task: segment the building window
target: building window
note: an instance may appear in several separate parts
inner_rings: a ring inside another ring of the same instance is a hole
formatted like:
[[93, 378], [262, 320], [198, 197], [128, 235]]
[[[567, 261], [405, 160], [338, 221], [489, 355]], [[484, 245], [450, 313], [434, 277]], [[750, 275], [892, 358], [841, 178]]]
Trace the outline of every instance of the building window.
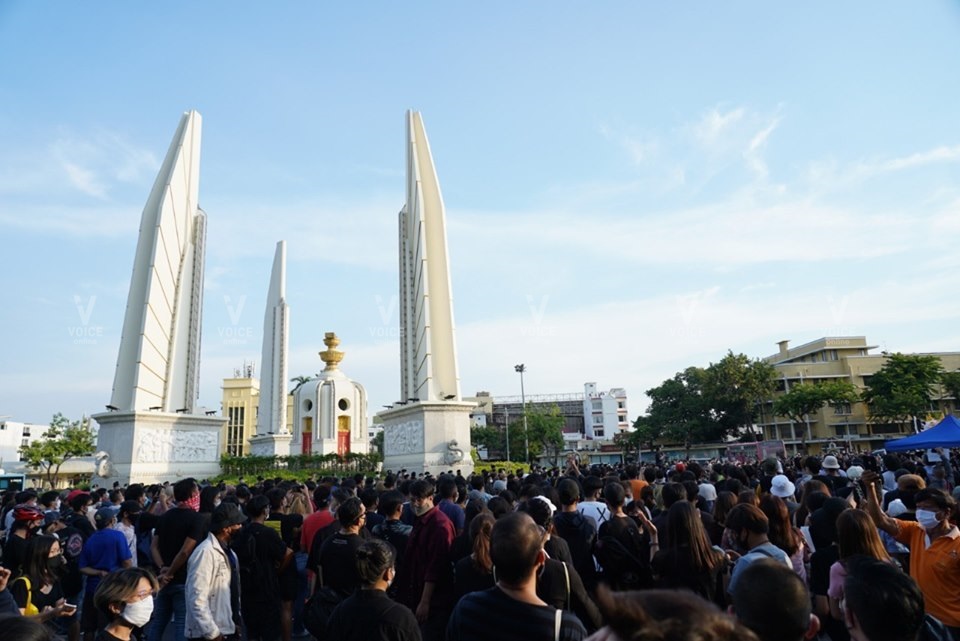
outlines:
[[840, 403], [833, 406], [835, 415], [847, 415], [851, 414], [851, 403]]
[[599, 438], [603, 438], [604, 434], [604, 432], [601, 428], [600, 430], [595, 430], [594, 433], [595, 437]]
[[601, 410], [602, 408], [602, 401], [598, 400], [593, 400], [591, 403], [593, 411], [594, 410]]
[[625, 403], [622, 401], [618, 401], [618, 409], [625, 409]]
[[874, 424], [871, 429], [873, 434], [890, 434], [897, 433], [901, 432], [901, 426], [894, 424]]
[[593, 423], [596, 424], [603, 424], [603, 416], [601, 415], [594, 415], [593, 418]]
[[21, 443], [21, 447], [28, 447], [30, 444], [29, 439], [27, 438], [23, 438]]
[[244, 427], [244, 407], [228, 407], [228, 418], [226, 452], [229, 456], [243, 456]]
[[30, 427], [25, 425], [23, 429], [23, 436], [27, 437], [31, 436]]

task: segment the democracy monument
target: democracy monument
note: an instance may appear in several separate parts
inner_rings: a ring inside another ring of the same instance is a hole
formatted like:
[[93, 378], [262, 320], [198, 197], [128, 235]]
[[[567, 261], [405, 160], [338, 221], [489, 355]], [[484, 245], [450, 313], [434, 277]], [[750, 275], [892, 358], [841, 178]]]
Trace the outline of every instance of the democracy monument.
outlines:
[[[182, 117], [142, 213], [110, 404], [93, 418], [99, 423], [97, 473], [101, 483], [149, 483], [183, 477], [209, 478], [219, 473], [220, 442], [226, 420], [198, 406], [206, 216], [198, 204], [201, 116], [193, 110]], [[400, 400], [378, 415], [384, 423], [384, 468], [438, 473], [456, 468], [467, 475], [471, 470], [469, 416], [475, 404], [462, 401], [458, 369], [444, 206], [421, 115], [407, 112], [407, 173], [406, 202], [399, 214]], [[250, 439], [251, 454], [267, 456], [367, 452], [367, 397], [362, 385], [348, 379], [338, 367], [343, 356], [335, 333], [325, 333], [324, 373], [295, 391], [292, 427], [287, 425], [289, 312], [286, 296], [286, 242], [277, 243], [266, 299], [261, 360], [262, 374], [255, 436]]]

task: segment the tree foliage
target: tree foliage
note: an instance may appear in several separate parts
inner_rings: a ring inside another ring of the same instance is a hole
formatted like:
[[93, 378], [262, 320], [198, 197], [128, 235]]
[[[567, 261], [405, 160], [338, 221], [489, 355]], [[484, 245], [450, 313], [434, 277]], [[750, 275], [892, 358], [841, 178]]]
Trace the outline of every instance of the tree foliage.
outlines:
[[[859, 398], [859, 393], [855, 386], [848, 381], [842, 380], [830, 380], [817, 383], [803, 383], [792, 386], [789, 390], [775, 400], [773, 410], [776, 415], [787, 417], [793, 424], [805, 424], [808, 416], [818, 411], [826, 404], [836, 405], [856, 402]], [[806, 430], [803, 429], [803, 441], [806, 442]]]
[[764, 361], [729, 351], [718, 363], [711, 363], [706, 370], [704, 385], [704, 393], [711, 410], [711, 414], [723, 436], [735, 435], [744, 427], [752, 427], [765, 400], [772, 395], [775, 385], [776, 372], [772, 365]]
[[683, 443], [687, 449], [694, 443], [720, 440], [741, 434], [745, 428], [751, 428], [764, 401], [772, 395], [775, 382], [775, 370], [771, 364], [730, 351], [718, 363], [712, 363], [706, 368], [690, 367], [646, 392], [651, 401], [647, 415], [639, 417], [634, 424], [634, 431], [628, 444], [638, 449], [643, 443], [652, 448], [654, 440], [665, 439]]
[[[556, 405], [546, 409], [528, 408], [527, 417], [527, 432], [526, 436], [529, 440], [529, 449], [532, 461], [542, 454], [557, 455], [563, 447], [563, 434], [564, 418]], [[506, 457], [506, 438], [507, 430], [498, 426], [487, 426], [471, 428], [471, 442], [473, 446], [485, 447], [489, 450]], [[526, 453], [526, 442], [522, 415], [509, 422], [510, 461], [523, 461]]]
[[68, 459], [92, 455], [95, 448], [95, 440], [87, 418], [72, 422], [62, 414], [57, 412], [52, 418], [49, 429], [43, 437], [20, 449], [21, 456], [28, 466], [43, 473], [49, 487], [56, 487], [59, 480], [59, 473], [62, 466]]
[[940, 383], [945, 394], [953, 398], [955, 408], [960, 408], [960, 371], [956, 372], [945, 372], [941, 375], [941, 379]]
[[904, 423], [912, 421], [914, 417], [925, 415], [929, 411], [936, 386], [942, 381], [943, 369], [938, 357], [930, 355], [907, 355], [900, 353], [894, 353], [889, 355], [883, 367], [867, 379], [863, 399], [868, 405], [872, 417], [881, 421], [895, 423]]

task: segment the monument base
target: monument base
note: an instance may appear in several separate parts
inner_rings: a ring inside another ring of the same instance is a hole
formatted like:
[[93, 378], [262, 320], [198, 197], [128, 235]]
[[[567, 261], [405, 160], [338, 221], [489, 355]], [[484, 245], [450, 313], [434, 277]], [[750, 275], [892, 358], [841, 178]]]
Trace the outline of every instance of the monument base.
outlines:
[[435, 476], [445, 472], [459, 470], [465, 477], [473, 471], [473, 463], [470, 453], [470, 415], [476, 404], [452, 401], [432, 401], [428, 402], [415, 402], [380, 412], [378, 416], [382, 419], [384, 430], [384, 456], [383, 469], [396, 473], [403, 469], [412, 472], [429, 472]]
[[108, 488], [115, 482], [125, 485], [132, 483], [151, 484], [191, 477], [201, 480], [220, 474], [220, 436], [226, 422], [226, 418], [152, 411], [144, 412], [116, 412], [105, 412], [91, 417], [99, 423], [97, 449], [110, 455], [99, 463], [97, 484]]
[[270, 457], [287, 456], [291, 455], [290, 445], [292, 438], [292, 434], [276, 434], [258, 435], [254, 436], [249, 439], [250, 447], [250, 454], [253, 456], [266, 456]]

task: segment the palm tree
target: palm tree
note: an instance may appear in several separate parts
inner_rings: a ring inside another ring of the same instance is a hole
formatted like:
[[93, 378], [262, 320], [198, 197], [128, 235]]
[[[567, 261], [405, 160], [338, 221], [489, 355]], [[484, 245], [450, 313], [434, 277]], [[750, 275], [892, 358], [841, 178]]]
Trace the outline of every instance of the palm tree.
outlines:
[[310, 376], [305, 376], [301, 375], [290, 379], [290, 383], [291, 382], [296, 384], [291, 393], [296, 391], [301, 386], [315, 377]]

